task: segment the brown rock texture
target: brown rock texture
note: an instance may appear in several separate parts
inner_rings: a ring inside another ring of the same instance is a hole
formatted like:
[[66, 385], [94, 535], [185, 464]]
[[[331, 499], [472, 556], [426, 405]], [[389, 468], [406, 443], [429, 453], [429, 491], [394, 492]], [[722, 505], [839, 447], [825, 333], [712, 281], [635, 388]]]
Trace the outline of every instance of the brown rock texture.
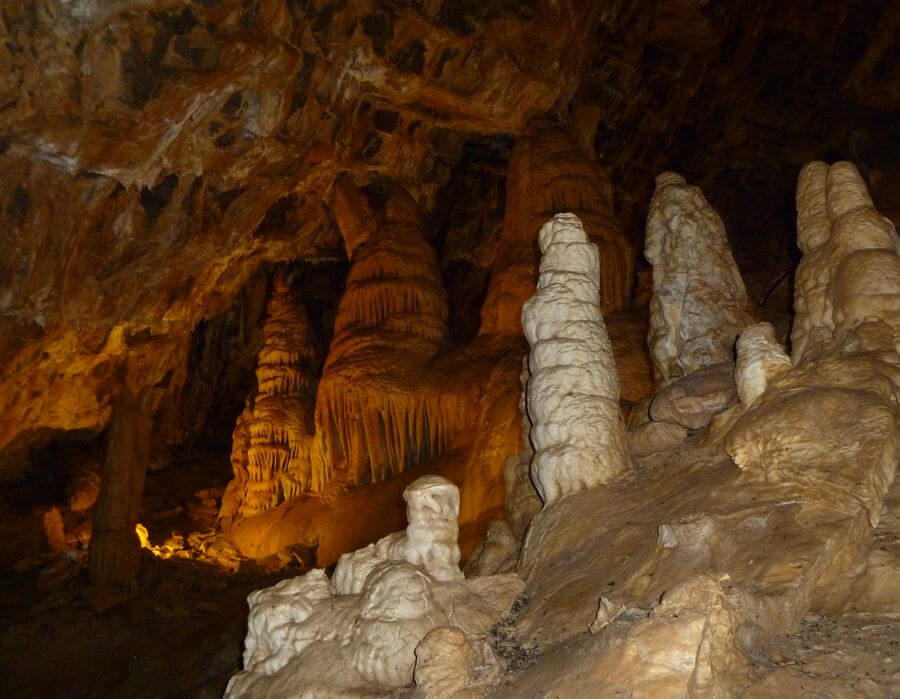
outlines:
[[634, 252], [613, 216], [613, 186], [611, 181], [565, 131], [558, 127], [543, 127], [532, 136], [519, 137], [511, 154], [506, 195], [506, 213], [495, 253], [490, 284], [482, 311], [481, 333], [517, 334], [522, 330], [518, 310], [534, 290], [538, 257], [537, 233], [547, 220], [558, 213], [573, 213], [581, 219], [590, 241], [599, 246], [602, 311], [608, 313], [622, 309], [629, 302], [633, 279]]
[[[196, 321], [225, 311], [240, 288], [262, 261], [290, 260], [334, 250], [338, 237], [326, 207], [335, 175], [341, 171], [388, 171], [430, 201], [470, 129], [486, 133], [522, 130], [528, 119], [550, 109], [573, 93], [593, 22], [577, 2], [516, 4], [498, 12], [430, 5], [420, 9], [377, 3], [285, 3], [278, 0], [186, 4], [161, 0], [148, 4], [7, 4], [2, 21], [8, 39], [0, 52], [0, 94], [6, 107], [0, 122], [0, 158], [6, 176], [0, 188], [5, 234], [2, 244], [2, 350], [0, 442], [10, 468], [21, 468], [21, 450], [46, 430], [100, 429], [109, 418], [109, 397], [102, 388], [107, 377], [126, 371], [132, 392], [163, 380], [174, 393], [184, 381], [186, 341]], [[529, 28], [555, 26], [536, 44]]]

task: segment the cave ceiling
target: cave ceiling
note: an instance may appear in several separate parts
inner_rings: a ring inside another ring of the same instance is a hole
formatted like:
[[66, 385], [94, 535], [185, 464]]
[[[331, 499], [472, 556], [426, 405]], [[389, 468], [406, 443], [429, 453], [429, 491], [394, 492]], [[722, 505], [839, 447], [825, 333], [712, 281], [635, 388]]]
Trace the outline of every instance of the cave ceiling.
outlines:
[[429, 225], [445, 270], [455, 261], [487, 269], [502, 216], [505, 164], [516, 137], [549, 120], [564, 124], [613, 177], [620, 219], [638, 242], [655, 174], [667, 166], [684, 172], [723, 214], [738, 256], [793, 237], [791, 199], [797, 172], [811, 158], [853, 158], [872, 181], [896, 181], [900, 151], [900, 3], [887, 0], [856, 2], [681, 0], [591, 2], [587, 0], [197, 0], [190, 2], [7, 0], [0, 13], [0, 275], [0, 450], [7, 452], [42, 429], [97, 429], [108, 419], [108, 396], [123, 384], [133, 389], [182, 383], [189, 338], [198, 320], [223, 313], [263, 262], [335, 260], [345, 256], [330, 204], [335, 176], [347, 171], [361, 184], [388, 177], [407, 187], [432, 219]]

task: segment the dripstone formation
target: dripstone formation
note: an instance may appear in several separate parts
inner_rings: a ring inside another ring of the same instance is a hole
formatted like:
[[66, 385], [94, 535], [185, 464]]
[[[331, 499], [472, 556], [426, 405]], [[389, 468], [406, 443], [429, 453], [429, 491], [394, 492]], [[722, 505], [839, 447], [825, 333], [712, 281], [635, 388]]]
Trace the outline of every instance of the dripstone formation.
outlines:
[[618, 403], [619, 388], [612, 351], [600, 311], [600, 270], [597, 247], [588, 241], [581, 221], [574, 214], [559, 214], [541, 228], [539, 238], [542, 255], [537, 293], [522, 306], [522, 324], [531, 348], [529, 355], [529, 377], [526, 390], [528, 415], [531, 421], [531, 440], [535, 450], [531, 465], [531, 474], [542, 500], [547, 504], [569, 493], [606, 482], [628, 467], [628, 457], [624, 429]]

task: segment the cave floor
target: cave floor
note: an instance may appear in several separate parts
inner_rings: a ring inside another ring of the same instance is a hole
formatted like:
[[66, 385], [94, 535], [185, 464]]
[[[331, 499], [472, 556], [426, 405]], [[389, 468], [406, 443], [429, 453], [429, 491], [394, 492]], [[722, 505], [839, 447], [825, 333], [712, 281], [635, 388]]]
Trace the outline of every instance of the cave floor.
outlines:
[[[61, 509], [69, 547], [55, 554], [44, 550], [0, 569], [0, 696], [7, 697], [220, 697], [231, 674], [239, 669], [248, 608], [245, 598], [249, 592], [302, 572], [296, 565], [274, 573], [249, 565], [233, 574], [194, 560], [160, 559], [144, 549], [136, 593], [132, 594], [90, 587], [85, 566], [86, 551], [77, 538], [89, 517]], [[149, 473], [139, 518], [149, 529], [151, 542], [158, 545], [174, 534], [184, 536], [211, 527], [229, 470], [226, 454], [183, 454], [177, 461], [161, 472]], [[43, 506], [36, 508], [29, 521], [40, 532]], [[18, 532], [4, 531], [0, 522], [0, 536], [15, 536]]]

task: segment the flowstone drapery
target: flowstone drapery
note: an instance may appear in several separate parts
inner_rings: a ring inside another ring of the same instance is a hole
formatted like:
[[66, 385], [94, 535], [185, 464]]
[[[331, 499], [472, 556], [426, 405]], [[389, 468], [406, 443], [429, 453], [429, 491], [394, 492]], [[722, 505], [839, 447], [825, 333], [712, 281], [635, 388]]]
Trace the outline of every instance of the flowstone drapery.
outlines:
[[335, 213], [352, 263], [336, 316], [334, 336], [323, 371], [316, 410], [316, 425], [324, 461], [343, 472], [341, 477], [352, 483], [379, 481], [395, 476], [414, 464], [425, 462], [447, 449], [458, 421], [458, 407], [446, 392], [429, 389], [422, 378], [424, 367], [440, 348], [446, 333], [447, 306], [436, 255], [422, 233], [418, 209], [409, 194], [394, 185], [388, 193], [382, 220], [374, 212], [363, 195], [348, 178], [339, 178], [335, 187]]
[[572, 492], [604, 483], [625, 469], [628, 464], [627, 446], [619, 404], [619, 387], [612, 350], [600, 310], [599, 296], [600, 272], [597, 247], [589, 242], [580, 220], [573, 214], [558, 214], [541, 228], [539, 238], [542, 255], [537, 293], [522, 306], [522, 324], [530, 345], [527, 408], [532, 424], [531, 437], [535, 450], [531, 465], [532, 478], [545, 505]]

